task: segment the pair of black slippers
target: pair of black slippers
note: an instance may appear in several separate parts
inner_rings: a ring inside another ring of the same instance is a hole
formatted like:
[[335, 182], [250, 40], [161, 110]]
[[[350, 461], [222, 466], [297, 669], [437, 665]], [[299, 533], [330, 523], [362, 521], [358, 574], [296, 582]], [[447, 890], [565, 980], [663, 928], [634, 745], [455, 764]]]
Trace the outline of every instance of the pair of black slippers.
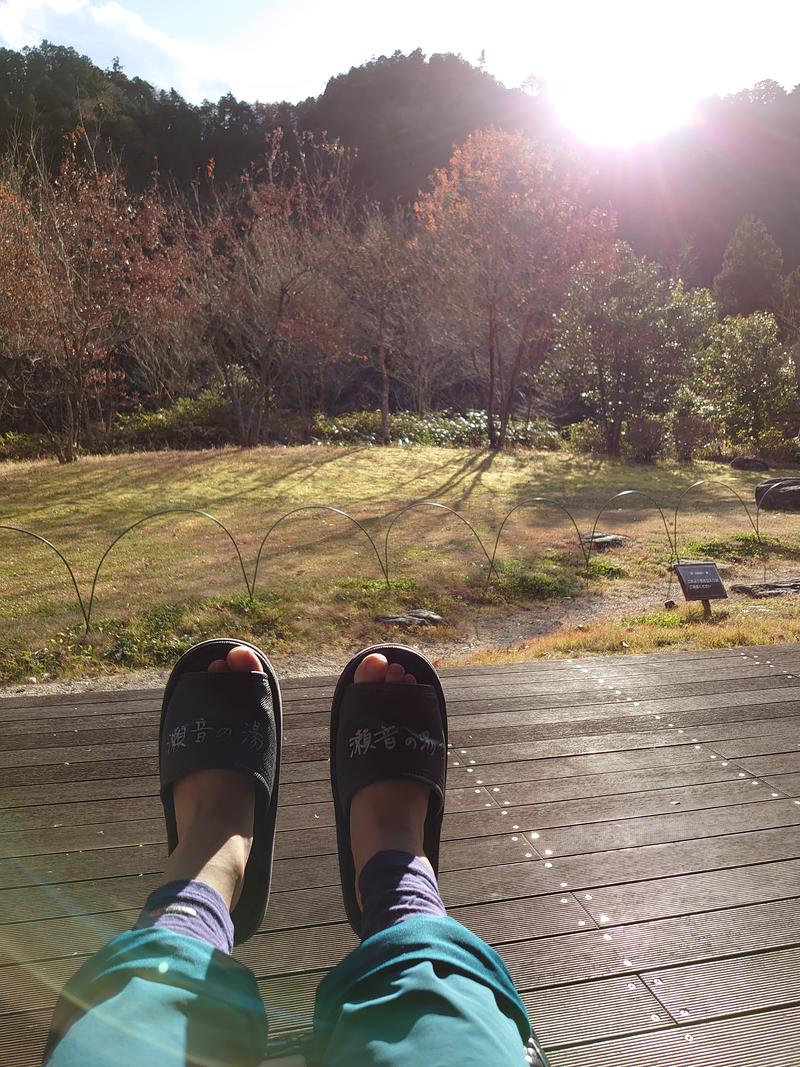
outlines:
[[[264, 652], [248, 642], [230, 638], [203, 641], [186, 652], [174, 667], [166, 686], [162, 708], [159, 747], [160, 780], [170, 853], [178, 843], [172, 786], [184, 776], [200, 769], [231, 768], [251, 775], [256, 785], [253, 841], [240, 897], [232, 913], [236, 944], [246, 940], [259, 928], [267, 907], [272, 872], [277, 816], [283, 723], [278, 677]], [[437, 874], [446, 780], [447, 720], [444, 692], [434, 666], [422, 655], [402, 645], [374, 645], [354, 655], [341, 674], [333, 696], [330, 735], [330, 777], [335, 810], [338, 855], [343, 898], [348, 919], [356, 933], [360, 935], [362, 916], [355, 896], [355, 874], [349, 827], [350, 802], [363, 787], [387, 779], [413, 779], [428, 785], [431, 791], [424, 835], [424, 850]], [[415, 676], [418, 684], [368, 683], [354, 684], [354, 675], [361, 661], [370, 653], [380, 653]], [[261, 662], [262, 672], [208, 672], [208, 666], [240, 645], [252, 650]]]

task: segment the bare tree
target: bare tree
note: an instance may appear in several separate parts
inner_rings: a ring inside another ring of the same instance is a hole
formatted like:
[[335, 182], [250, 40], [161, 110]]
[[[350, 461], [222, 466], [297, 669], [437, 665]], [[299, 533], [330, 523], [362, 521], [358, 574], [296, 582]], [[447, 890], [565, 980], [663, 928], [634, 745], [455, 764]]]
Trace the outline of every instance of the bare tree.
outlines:
[[329, 263], [333, 255], [332, 228], [347, 197], [347, 157], [339, 145], [302, 138], [299, 153], [292, 157], [285, 149], [280, 131], [269, 139], [264, 165], [244, 180], [236, 195], [214, 196], [210, 209], [198, 209], [189, 240], [195, 303], [201, 322], [200, 331], [231, 399], [243, 446], [260, 442], [267, 411], [274, 405], [280, 385], [304, 353], [313, 350], [330, 354], [342, 344], [342, 328], [331, 314]]

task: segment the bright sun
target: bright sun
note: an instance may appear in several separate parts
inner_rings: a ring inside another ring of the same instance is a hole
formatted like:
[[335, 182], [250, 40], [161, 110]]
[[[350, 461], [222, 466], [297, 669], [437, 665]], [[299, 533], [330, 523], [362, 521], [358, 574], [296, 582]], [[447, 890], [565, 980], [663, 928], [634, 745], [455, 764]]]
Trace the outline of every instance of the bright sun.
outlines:
[[688, 121], [691, 117], [694, 101], [677, 99], [673, 87], [659, 94], [658, 87], [651, 85], [637, 94], [631, 93], [631, 84], [619, 85], [584, 81], [561, 85], [551, 85], [548, 91], [561, 121], [580, 138], [588, 143], [627, 147], [643, 141], [655, 138]]
[[[719, 57], [703, 48], [706, 30], [702, 8], [689, 22], [676, 14], [688, 15], [686, 0], [673, 0], [676, 16], [661, 4], [639, 0], [591, 1], [550, 8], [549, 21], [538, 28], [531, 9], [527, 33], [514, 40], [507, 36], [508, 55], [525, 48], [532, 49], [530, 61], [543, 80], [561, 121], [580, 138], [590, 143], [626, 146], [657, 137], [689, 120], [719, 65]], [[698, 51], [706, 57], [704, 63], [697, 63]], [[537, 6], [538, 18], [547, 9]]]

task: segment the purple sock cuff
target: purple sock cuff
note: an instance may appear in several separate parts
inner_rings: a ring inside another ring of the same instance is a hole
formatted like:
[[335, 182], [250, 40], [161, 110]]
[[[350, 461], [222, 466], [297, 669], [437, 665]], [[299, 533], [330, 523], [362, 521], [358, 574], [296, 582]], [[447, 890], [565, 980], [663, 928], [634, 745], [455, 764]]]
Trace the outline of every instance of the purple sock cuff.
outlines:
[[203, 882], [178, 880], [167, 883], [152, 891], [133, 929], [155, 928], [168, 930], [206, 941], [220, 951], [230, 955], [233, 947], [233, 924], [227, 907], [221, 896], [211, 887]]
[[393, 850], [376, 853], [363, 867], [359, 877], [359, 887], [362, 903], [362, 939], [410, 918], [420, 915], [445, 916], [446, 911], [439, 892], [437, 881], [429, 865], [421, 859], [409, 853]]

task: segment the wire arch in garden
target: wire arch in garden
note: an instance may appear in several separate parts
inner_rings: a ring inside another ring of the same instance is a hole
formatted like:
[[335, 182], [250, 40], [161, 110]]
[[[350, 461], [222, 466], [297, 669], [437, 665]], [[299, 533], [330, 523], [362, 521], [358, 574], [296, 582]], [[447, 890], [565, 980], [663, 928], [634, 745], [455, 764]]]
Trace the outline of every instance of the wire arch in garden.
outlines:
[[252, 590], [238, 543], [233, 535], [224, 523], [212, 514], [198, 509], [183, 507], [171, 507], [150, 513], [130, 525], [115, 537], [103, 553], [99, 561], [93, 578], [87, 612], [85, 613], [86, 631], [89, 632], [92, 611], [94, 604], [97, 586], [100, 574], [108, 556], [121, 540], [136, 529], [149, 522], [172, 514], [191, 514], [210, 521], [222, 530], [232, 545], [236, 556], [248, 596], [252, 600]]
[[674, 510], [673, 521], [673, 536], [676, 562], [681, 558], [678, 549], [678, 521], [680, 510], [687, 498], [696, 490], [703, 486], [716, 486], [731, 494], [743, 508], [759, 546], [765, 576], [766, 578], [768, 549], [761, 536], [759, 519], [760, 511], [760, 506], [756, 504], [756, 516], [754, 520], [747, 503], [738, 491], [720, 479], [700, 479], [685, 488], [678, 499]]
[[588, 574], [595, 537], [600, 520], [603, 515], [617, 500], [627, 499], [636, 496], [644, 498], [650, 506], [658, 511], [664, 530], [669, 552], [669, 561], [670, 567], [667, 590], [671, 590], [672, 576], [671, 565], [676, 558], [674, 546], [665, 514], [660, 504], [648, 493], [642, 490], [628, 489], [616, 493], [603, 504], [596, 516], [590, 532], [588, 549], [585, 555], [586, 563], [586, 573]]
[[0, 524], [0, 530], [21, 534], [37, 541], [52, 550], [65, 567], [71, 581], [87, 633], [90, 625], [90, 608], [88, 612], [73, 570], [68, 560], [52, 542], [42, 536], [24, 528], [8, 524]]
[[343, 509], [328, 505], [316, 504], [298, 507], [280, 516], [268, 529], [259, 546], [254, 568], [251, 592], [251, 600], [254, 595], [263, 551], [270, 536], [276, 528], [286, 520], [303, 512], [314, 511], [326, 511], [346, 519], [361, 531], [373, 550], [382, 574], [388, 585], [388, 575], [378, 548], [373, 538], [364, 525]]
[[506, 514], [501, 523], [496, 536], [491, 557], [487, 582], [491, 579], [495, 569], [498, 547], [505, 527], [508, 521], [515, 512], [522, 508], [535, 506], [540, 504], [557, 508], [567, 516], [575, 531], [579, 547], [582, 553], [587, 571], [589, 563], [589, 556], [578, 526], [572, 513], [564, 503], [549, 497], [538, 496], [521, 501]]
[[477, 542], [486, 560], [491, 566], [492, 558], [489, 554], [483, 541], [471, 523], [459, 512], [453, 508], [435, 501], [422, 500], [413, 502], [396, 513], [391, 520], [385, 534], [384, 543], [384, 572], [388, 588], [390, 583], [389, 552], [389, 543], [391, 534], [397, 522], [410, 511], [425, 507], [448, 513], [456, 518], [467, 527]]

